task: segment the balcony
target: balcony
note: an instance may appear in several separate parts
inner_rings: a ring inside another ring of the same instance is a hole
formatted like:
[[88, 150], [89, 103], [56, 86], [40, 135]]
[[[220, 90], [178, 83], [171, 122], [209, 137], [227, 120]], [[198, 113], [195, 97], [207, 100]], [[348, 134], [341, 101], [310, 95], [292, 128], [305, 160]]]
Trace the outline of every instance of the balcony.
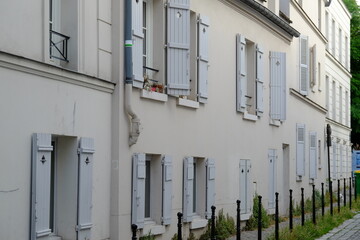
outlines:
[[68, 41], [70, 38], [70, 37], [55, 31], [51, 30], [50, 31], [50, 58], [54, 59], [52, 58], [58, 59], [62, 61], [69, 62], [67, 53], [69, 52], [67, 50], [68, 46]]

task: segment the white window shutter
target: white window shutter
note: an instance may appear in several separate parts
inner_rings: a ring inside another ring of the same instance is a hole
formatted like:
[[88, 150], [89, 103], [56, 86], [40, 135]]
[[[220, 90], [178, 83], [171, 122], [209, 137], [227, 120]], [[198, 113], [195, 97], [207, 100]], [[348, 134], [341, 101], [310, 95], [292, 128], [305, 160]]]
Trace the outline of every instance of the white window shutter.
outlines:
[[81, 138], [78, 151], [79, 157], [78, 167], [79, 171], [78, 182], [78, 218], [77, 229], [78, 239], [91, 239], [92, 216], [91, 212], [92, 208], [92, 179], [93, 159], [93, 155], [95, 151], [94, 143], [94, 139], [90, 138], [85, 138]]
[[246, 42], [245, 37], [237, 33], [236, 38], [236, 82], [237, 80], [236, 89], [236, 97], [237, 111], [240, 112], [245, 112], [246, 108], [246, 90], [247, 92], [246, 85], [246, 54], [245, 56], [246, 50]]
[[169, 0], [167, 6], [167, 84], [168, 94], [177, 96], [190, 94], [190, 54], [189, 50], [190, 46], [190, 19], [189, 0]]
[[50, 207], [50, 192], [51, 160], [51, 153], [53, 149], [51, 142], [51, 134], [35, 133], [32, 137], [32, 178], [31, 201], [31, 229], [31, 239], [48, 235], [52, 232], [49, 225]]
[[246, 189], [247, 193], [246, 198], [247, 203], [246, 208], [246, 213], [250, 213], [251, 211], [251, 205], [253, 200], [251, 188], [252, 188], [252, 184], [250, 176], [251, 176], [251, 164], [250, 160], [246, 160]]
[[133, 78], [134, 76], [133, 86], [139, 88], [143, 88], [144, 77], [143, 76], [143, 47], [144, 43], [143, 24], [143, 0], [132, 0], [132, 27], [133, 37], [132, 56]]
[[241, 204], [240, 206], [241, 214], [248, 213], [251, 211], [251, 200], [252, 202], [250, 191], [250, 173], [251, 167], [250, 160], [242, 160], [244, 159], [240, 160], [240, 198]]
[[269, 196], [268, 207], [271, 209], [275, 208], [275, 183], [276, 157], [276, 150], [274, 149], [269, 149], [268, 152], [269, 170]]
[[332, 144], [333, 152], [333, 156], [332, 157], [333, 159], [332, 168], [333, 166], [332, 171], [332, 179], [337, 179], [337, 143], [335, 141]]
[[132, 193], [132, 224], [136, 224], [140, 229], [144, 227], [145, 205], [145, 179], [146, 175], [145, 154], [141, 153], [137, 153], [133, 155], [133, 170]]
[[297, 124], [296, 127], [296, 136], [297, 140], [296, 153], [296, 172], [297, 176], [304, 176], [305, 174], [305, 130], [305, 125], [303, 124]]
[[317, 75], [318, 77], [317, 70], [318, 72], [317, 65], [317, 52], [316, 43], [312, 48], [311, 53], [312, 51], [312, 59], [311, 63], [312, 67], [311, 76], [311, 87], [314, 87], [316, 85], [317, 81]]
[[309, 81], [309, 53], [308, 42], [308, 38], [309, 37], [301, 35], [303, 36], [300, 36], [300, 93], [304, 95], [307, 95], [308, 93]]
[[215, 205], [215, 160], [211, 158], [208, 158], [206, 164], [206, 210], [206, 218], [209, 219], [211, 218], [211, 206]]
[[209, 44], [208, 46], [209, 38], [209, 31], [210, 21], [208, 17], [203, 15], [199, 15], [198, 24], [198, 92], [198, 101], [202, 103], [206, 103], [208, 98], [208, 76], [209, 56]]
[[192, 221], [193, 211], [193, 207], [192, 209], [193, 203], [193, 192], [194, 172], [194, 161], [193, 157], [187, 157], [184, 159], [184, 163], [183, 188], [184, 186], [183, 195], [183, 221], [186, 222], [190, 222]]
[[277, 120], [286, 120], [286, 54], [282, 52], [270, 52], [270, 115], [272, 119]]
[[310, 166], [309, 177], [311, 179], [316, 179], [317, 175], [317, 133], [315, 132], [310, 132], [310, 138], [309, 155], [310, 153], [309, 160], [309, 168]]
[[259, 117], [263, 114], [264, 110], [263, 95], [264, 75], [264, 61], [263, 50], [261, 46], [257, 45], [256, 48], [256, 113]]
[[171, 224], [172, 206], [172, 196], [173, 198], [172, 191], [172, 182], [173, 174], [172, 159], [169, 155], [164, 155], [162, 160], [163, 170], [162, 172], [163, 176], [162, 178], [163, 182], [163, 189], [162, 204], [162, 208], [163, 212], [162, 221], [164, 225], [168, 225]]

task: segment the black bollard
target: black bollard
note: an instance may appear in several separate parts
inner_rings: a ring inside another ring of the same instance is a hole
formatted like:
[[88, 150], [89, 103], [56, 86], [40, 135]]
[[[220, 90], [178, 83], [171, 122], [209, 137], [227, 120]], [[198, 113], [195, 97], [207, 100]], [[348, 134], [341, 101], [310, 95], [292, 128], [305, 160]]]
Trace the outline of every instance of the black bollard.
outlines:
[[337, 195], [338, 197], [337, 196], [338, 200], [337, 198], [338, 208], [338, 212], [340, 212], [340, 190], [341, 192], [340, 187], [340, 179], [338, 179], [338, 191]]
[[279, 238], [279, 213], [278, 198], [279, 194], [277, 191], [275, 194], [275, 240], [278, 240]]
[[180, 212], [177, 213], [178, 221], [177, 228], [178, 226], [177, 240], [182, 240], [182, 220], [183, 214]]
[[240, 207], [241, 201], [239, 200], [237, 200], [237, 226], [236, 230], [237, 228], [236, 240], [240, 240], [241, 238], [241, 229], [240, 220], [241, 222], [240, 215]]
[[216, 208], [215, 206], [211, 206], [212, 213], [211, 218], [211, 240], [216, 240], [215, 233], [215, 212]]
[[321, 183], [321, 198], [322, 212], [322, 216], [324, 216], [324, 208], [325, 204], [324, 197], [324, 183]]
[[344, 178], [344, 191], [343, 189], [344, 193], [344, 197], [343, 195], [344, 199], [344, 206], [346, 206], [346, 178]]
[[330, 192], [329, 190], [330, 196], [330, 212], [332, 216], [333, 214], [333, 202], [332, 187], [332, 182], [330, 179], [329, 184], [329, 188]]
[[304, 188], [301, 188], [301, 225], [304, 226], [305, 219], [304, 204]]
[[315, 196], [315, 185], [312, 185], [313, 190], [312, 193], [312, 216], [313, 224], [316, 224], [316, 211]]
[[290, 200], [289, 213], [289, 228], [291, 232], [293, 228], [293, 211], [292, 196], [292, 189], [289, 190], [290, 194], [290, 198], [289, 196]]
[[349, 184], [350, 182], [349, 187], [349, 207], [351, 210], [352, 206], [352, 179], [353, 178], [349, 177]]
[[132, 240], [137, 240], [136, 231], [137, 233], [137, 228], [138, 228], [136, 224], [132, 224], [131, 226], [132, 232]]
[[259, 195], [258, 198], [258, 210], [259, 208], [258, 213], [258, 240], [261, 240], [262, 238], [262, 219], [261, 208], [262, 210], [261, 205], [262, 207], [261, 202], [262, 196]]

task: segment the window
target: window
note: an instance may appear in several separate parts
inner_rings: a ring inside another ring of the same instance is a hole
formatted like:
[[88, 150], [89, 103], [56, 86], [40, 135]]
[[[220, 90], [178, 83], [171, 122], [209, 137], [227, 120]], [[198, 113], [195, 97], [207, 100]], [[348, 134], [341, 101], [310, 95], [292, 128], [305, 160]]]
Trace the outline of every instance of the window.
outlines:
[[343, 101], [342, 86], [339, 86], [339, 123], [343, 123]]
[[324, 87], [326, 87], [325, 91], [326, 97], [326, 101], [327, 117], [331, 116], [330, 115], [329, 110], [330, 112], [330, 88], [329, 77], [330, 76], [326, 75], [326, 84], [325, 82], [326, 86]]
[[251, 176], [251, 161], [247, 159], [241, 159], [240, 162], [240, 199], [241, 203], [240, 208], [241, 214], [250, 214], [251, 212], [252, 195], [251, 186], [251, 180], [250, 182]]
[[347, 36], [345, 36], [345, 68], [349, 70], [349, 41]]
[[132, 223], [137, 224], [140, 229], [143, 229], [143, 233], [146, 234], [151, 231], [154, 235], [166, 232], [164, 227], [160, 228], [158, 226], [156, 232], [152, 231], [152, 227], [159, 225], [167, 225], [171, 223], [171, 213], [172, 207], [171, 203], [172, 197], [172, 162], [171, 157], [152, 154], [147, 154], [139, 153], [133, 155], [133, 171], [132, 194]]
[[318, 169], [321, 169], [322, 168], [321, 157], [321, 151], [322, 153], [321, 149], [322, 145], [321, 146], [321, 141], [319, 138], [318, 143], [318, 149], [317, 154], [318, 152], [317, 156], [318, 154]]
[[323, 2], [322, 0], [318, 0], [318, 28], [321, 32], [321, 26], [322, 10], [322, 6]]
[[[325, 35], [328, 41], [330, 40], [329, 37], [329, 14], [326, 10], [325, 15]], [[329, 50], [329, 41], [326, 45], [326, 49]]]
[[332, 36], [332, 40], [331, 38], [332, 44], [332, 53], [335, 58], [335, 51], [336, 53], [335, 47], [336, 49], [335, 45], [336, 47], [335, 39], [336, 41], [335, 35], [336, 37], [335, 28], [335, 21], [333, 18], [332, 23], [332, 34], [331, 32]]
[[[204, 158], [187, 157], [184, 159], [183, 186], [184, 187], [183, 194], [183, 216], [184, 222], [191, 222], [200, 218], [204, 218], [209, 219], [211, 216], [211, 207], [215, 202], [215, 162], [213, 159], [209, 158], [205, 160]], [[203, 221], [204, 224], [200, 226], [202, 227], [206, 226], [207, 221]]]
[[343, 54], [342, 47], [342, 31], [339, 27], [339, 43], [338, 41], [339, 47], [339, 61], [342, 65], [342, 58], [343, 60], [342, 55]]
[[280, 12], [282, 12], [285, 16], [289, 18], [290, 16], [290, 4], [289, 0], [280, 0], [280, 4], [279, 9], [280, 7]]
[[310, 132], [309, 135], [310, 139], [309, 144], [310, 142], [309, 149], [309, 168], [310, 166], [309, 173], [309, 178], [313, 180], [315, 180], [317, 177], [317, 133], [315, 132]]
[[337, 179], [337, 165], [338, 161], [337, 148], [337, 144], [334, 140], [332, 144], [333, 151], [332, 155], [333, 161], [332, 159], [332, 164], [331, 168], [332, 172], [331, 176], [333, 180]]
[[[32, 142], [33, 155], [32, 156], [32, 175], [31, 222], [31, 239], [49, 239], [53, 236], [75, 239], [90, 239], [92, 223], [91, 219], [92, 199], [92, 171], [94, 147], [94, 143], [93, 139], [87, 138], [81, 138], [78, 145], [77, 138], [71, 137], [62, 137], [49, 134], [42, 134], [38, 133], [33, 135]], [[73, 230], [76, 225], [77, 231]]]
[[340, 176], [338, 177], [342, 178], [343, 176], [343, 171], [346, 169], [344, 168], [343, 168], [345, 161], [344, 163], [343, 154], [343, 145], [341, 144], [339, 144], [339, 160], [340, 170], [339, 174]]
[[350, 108], [349, 105], [349, 95], [348, 91], [345, 91], [345, 125], [348, 126], [350, 125], [349, 120], [349, 116], [350, 118], [349, 113]]
[[311, 86], [313, 91], [315, 91], [315, 86], [317, 83], [317, 76], [318, 68], [317, 70], [318, 65], [317, 58], [317, 52], [316, 43], [311, 49]]
[[270, 209], [274, 209], [275, 207], [275, 201], [276, 183], [276, 164], [277, 154], [276, 149], [269, 149], [268, 152], [269, 173], [269, 195], [268, 208]]
[[301, 180], [303, 178], [301, 177], [305, 175], [305, 125], [303, 124], [297, 124], [296, 127], [296, 139], [297, 143], [296, 150], [296, 170], [297, 180]]
[[278, 120], [282, 121], [286, 119], [286, 53], [278, 52], [270, 52], [270, 115], [272, 120]]
[[334, 120], [335, 122], [336, 116], [336, 84], [334, 80], [332, 83], [332, 97], [331, 95], [332, 101], [332, 120]]
[[238, 34], [237, 37], [237, 64], [236, 62], [237, 70], [237, 111], [253, 115], [261, 116], [264, 110], [263, 105], [263, 68], [264, 66], [263, 51], [261, 47], [253, 42]]
[[322, 63], [318, 62], [318, 70], [317, 72], [318, 76], [317, 75], [318, 83], [318, 91], [322, 91], [322, 79], [321, 68], [321, 64]]
[[300, 93], [303, 95], [308, 95], [309, 81], [309, 54], [308, 41], [308, 37], [306, 36], [301, 35], [300, 38]]

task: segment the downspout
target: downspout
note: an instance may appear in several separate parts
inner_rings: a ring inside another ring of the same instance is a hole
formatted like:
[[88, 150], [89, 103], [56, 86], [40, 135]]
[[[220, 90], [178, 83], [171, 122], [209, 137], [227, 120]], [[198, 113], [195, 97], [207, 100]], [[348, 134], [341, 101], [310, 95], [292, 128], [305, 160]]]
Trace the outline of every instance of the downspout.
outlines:
[[130, 116], [129, 147], [136, 143], [140, 134], [140, 120], [132, 108], [131, 98], [132, 96], [133, 74], [132, 59], [132, 4], [132, 0], [126, 0], [125, 3], [125, 62], [125, 94], [124, 105], [126, 113]]

